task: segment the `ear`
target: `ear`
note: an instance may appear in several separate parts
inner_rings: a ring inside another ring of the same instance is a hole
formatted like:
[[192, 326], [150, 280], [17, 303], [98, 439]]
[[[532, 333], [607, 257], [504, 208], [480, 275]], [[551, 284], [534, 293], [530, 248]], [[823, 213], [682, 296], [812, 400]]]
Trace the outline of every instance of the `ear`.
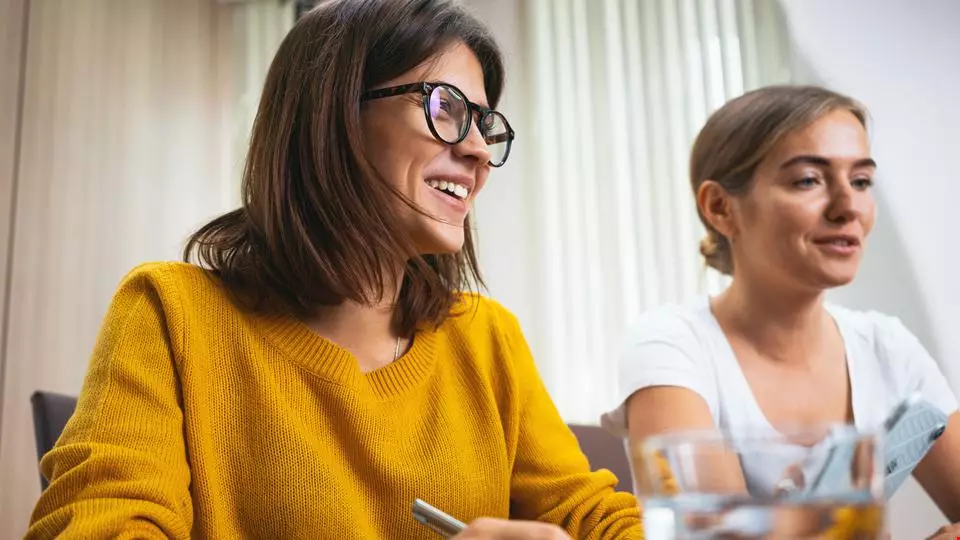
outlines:
[[729, 239], [736, 235], [736, 220], [734, 219], [736, 210], [734, 197], [729, 193], [718, 183], [712, 180], [706, 180], [698, 187], [696, 199], [699, 211], [706, 221], [718, 232]]

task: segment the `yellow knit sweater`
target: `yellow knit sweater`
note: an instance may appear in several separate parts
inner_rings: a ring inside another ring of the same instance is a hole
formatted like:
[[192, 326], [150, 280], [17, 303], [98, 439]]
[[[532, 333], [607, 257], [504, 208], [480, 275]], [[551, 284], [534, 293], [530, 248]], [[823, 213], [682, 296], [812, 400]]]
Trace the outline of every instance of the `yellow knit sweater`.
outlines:
[[350, 353], [315, 334], [293, 317], [259, 316], [237, 309], [212, 275], [184, 263], [160, 263], [138, 267], [122, 283], [107, 314], [75, 413], [57, 444], [41, 463], [51, 482], [34, 511], [27, 538], [301, 538], [436, 538], [411, 516], [411, 502], [419, 497], [466, 522], [481, 516], [542, 520], [560, 525], [575, 538], [640, 538], [638, 505], [632, 495], [614, 492], [615, 477], [607, 471], [593, 472], [545, 390], [515, 318], [493, 301], [465, 294], [465, 314], [451, 318], [437, 330], [417, 333], [410, 350], [395, 363], [363, 375]]

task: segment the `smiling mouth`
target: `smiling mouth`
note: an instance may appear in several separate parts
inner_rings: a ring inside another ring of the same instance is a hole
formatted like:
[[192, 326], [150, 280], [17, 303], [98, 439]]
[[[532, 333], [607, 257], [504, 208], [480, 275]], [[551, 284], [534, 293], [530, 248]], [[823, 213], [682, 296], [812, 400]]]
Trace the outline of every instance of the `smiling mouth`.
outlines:
[[855, 240], [851, 239], [841, 238], [834, 238], [815, 242], [818, 244], [835, 246], [842, 247], [854, 247], [859, 246], [859, 242]]
[[469, 188], [461, 184], [452, 181], [442, 180], [427, 180], [426, 183], [432, 188], [439, 191], [445, 195], [460, 201], [464, 200], [469, 196], [470, 192]]

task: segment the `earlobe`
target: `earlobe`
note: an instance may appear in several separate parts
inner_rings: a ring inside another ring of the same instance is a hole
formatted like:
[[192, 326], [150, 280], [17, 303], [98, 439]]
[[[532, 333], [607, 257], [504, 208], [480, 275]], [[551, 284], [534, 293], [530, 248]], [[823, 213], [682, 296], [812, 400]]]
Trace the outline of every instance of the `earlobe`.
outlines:
[[732, 238], [734, 231], [733, 208], [732, 196], [718, 183], [712, 180], [704, 180], [697, 190], [697, 202], [698, 208], [705, 221], [714, 229], [726, 238]]

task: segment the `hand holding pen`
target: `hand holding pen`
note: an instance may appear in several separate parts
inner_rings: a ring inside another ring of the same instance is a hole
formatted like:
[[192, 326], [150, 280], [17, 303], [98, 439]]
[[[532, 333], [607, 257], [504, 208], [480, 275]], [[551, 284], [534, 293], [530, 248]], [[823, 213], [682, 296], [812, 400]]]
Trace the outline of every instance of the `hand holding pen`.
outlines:
[[480, 518], [467, 525], [419, 499], [414, 502], [413, 509], [414, 517], [421, 523], [430, 528], [442, 536], [456, 540], [518, 540], [522, 539], [543, 540], [570, 540], [569, 536], [561, 529], [555, 525], [532, 521], [517, 521], [492, 518]]
[[520, 521], [491, 518], [480, 518], [470, 523], [461, 533], [455, 536], [453, 540], [570, 540], [569, 536], [561, 529], [555, 525], [533, 521]]

